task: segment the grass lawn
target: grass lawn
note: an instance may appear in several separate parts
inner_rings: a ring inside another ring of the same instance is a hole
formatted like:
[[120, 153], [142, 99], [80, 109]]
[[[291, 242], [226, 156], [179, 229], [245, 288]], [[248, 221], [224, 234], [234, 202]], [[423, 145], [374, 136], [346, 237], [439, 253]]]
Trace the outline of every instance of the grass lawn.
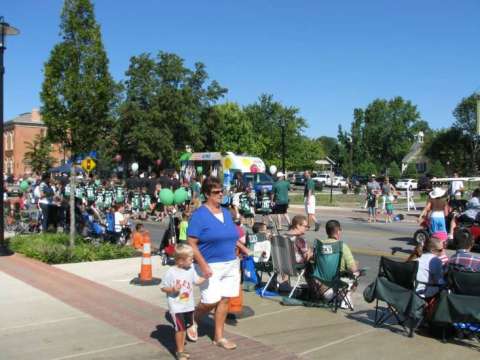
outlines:
[[[365, 194], [360, 194], [356, 195], [351, 193], [347, 194], [333, 194], [332, 198], [332, 202], [330, 202], [330, 193], [328, 192], [316, 193], [316, 205], [319, 206], [350, 207], [355, 208], [363, 207], [365, 200]], [[290, 204], [303, 205], [304, 201], [303, 194], [298, 192], [290, 192], [289, 196]], [[426, 199], [426, 195], [422, 194], [414, 197], [414, 200], [417, 205], [425, 203]], [[402, 205], [406, 204], [406, 198], [398, 198], [396, 204], [398, 205]]]

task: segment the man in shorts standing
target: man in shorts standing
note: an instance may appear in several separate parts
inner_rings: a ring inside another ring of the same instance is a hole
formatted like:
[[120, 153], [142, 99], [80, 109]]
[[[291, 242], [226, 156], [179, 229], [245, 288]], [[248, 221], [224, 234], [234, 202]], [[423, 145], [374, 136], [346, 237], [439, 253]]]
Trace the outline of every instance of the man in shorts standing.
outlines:
[[285, 219], [288, 227], [290, 224], [290, 220], [287, 211], [289, 202], [288, 193], [290, 189], [290, 183], [285, 179], [285, 175], [281, 172], [278, 172], [277, 175], [278, 180], [274, 183], [273, 187], [274, 199], [275, 206], [274, 207], [274, 213], [277, 214], [277, 224], [278, 228], [281, 228], [282, 224], [281, 220], [283, 215]]
[[320, 223], [317, 220], [315, 214], [315, 184], [311, 176], [309, 171], [305, 171], [304, 174], [305, 180], [304, 195], [304, 199], [305, 209], [308, 221], [308, 225], [311, 226], [311, 222], [313, 222], [315, 226], [315, 231], [318, 231], [320, 227]]

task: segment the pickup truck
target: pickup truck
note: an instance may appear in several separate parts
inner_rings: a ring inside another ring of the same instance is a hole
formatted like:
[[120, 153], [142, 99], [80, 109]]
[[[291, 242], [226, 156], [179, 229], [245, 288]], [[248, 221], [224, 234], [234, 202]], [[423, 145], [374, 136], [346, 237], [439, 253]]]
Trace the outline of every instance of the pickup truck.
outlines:
[[344, 177], [342, 176], [333, 176], [333, 180], [330, 174], [320, 174], [312, 178], [314, 181], [320, 184], [324, 187], [326, 186], [331, 187], [329, 186], [338, 187], [346, 187], [347, 183]]

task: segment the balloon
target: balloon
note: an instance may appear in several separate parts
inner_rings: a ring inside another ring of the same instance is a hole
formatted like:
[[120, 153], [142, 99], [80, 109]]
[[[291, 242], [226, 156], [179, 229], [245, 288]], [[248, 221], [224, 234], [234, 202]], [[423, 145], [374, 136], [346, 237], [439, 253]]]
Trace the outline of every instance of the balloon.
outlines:
[[254, 163], [252, 166], [251, 164], [250, 171], [250, 172], [255, 173], [256, 173], [260, 170], [258, 168]]
[[277, 171], [277, 167], [275, 165], [271, 165], [269, 168], [270, 174], [274, 175]]
[[160, 166], [162, 162], [162, 160], [161, 159], [157, 159], [155, 162], [157, 166]]
[[24, 192], [28, 190], [29, 186], [28, 182], [24, 180], [24, 182], [23, 180], [20, 184], [20, 189]]
[[116, 162], [120, 162], [122, 160], [122, 156], [119, 154], [117, 154], [114, 158], [114, 159]]
[[233, 162], [231, 158], [229, 157], [227, 157], [224, 162], [224, 167], [227, 171], [229, 169], [233, 166]]
[[136, 172], [139, 168], [139, 167], [138, 163], [135, 162], [131, 164], [131, 168], [133, 172]]
[[174, 201], [174, 195], [171, 189], [162, 189], [160, 192], [160, 200], [162, 204], [167, 205], [172, 205]]
[[185, 188], [181, 187], [176, 190], [174, 194], [174, 203], [178, 205], [184, 203], [187, 199], [187, 195], [188, 197], [187, 190], [186, 192]]
[[201, 166], [197, 166], [197, 172], [198, 174], [202, 174], [203, 170], [203, 167]]

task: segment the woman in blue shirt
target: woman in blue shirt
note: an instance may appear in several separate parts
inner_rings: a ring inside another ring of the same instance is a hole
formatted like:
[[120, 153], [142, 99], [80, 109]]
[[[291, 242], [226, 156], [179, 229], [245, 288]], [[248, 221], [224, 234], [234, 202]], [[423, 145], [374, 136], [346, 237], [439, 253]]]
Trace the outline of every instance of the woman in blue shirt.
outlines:
[[[235, 252], [239, 237], [237, 229], [229, 211], [221, 206], [223, 191], [221, 181], [215, 177], [208, 177], [202, 185], [202, 192], [206, 198], [206, 202], [193, 213], [190, 219], [187, 232], [188, 242], [193, 247], [197, 273], [208, 280], [201, 285], [201, 300], [196, 309], [195, 318], [196, 322], [204, 315], [215, 309], [215, 325], [214, 344], [229, 350], [236, 349], [236, 344], [224, 338], [224, 327], [226, 316], [228, 312], [228, 298], [238, 296], [240, 280], [239, 263]], [[196, 323], [186, 331], [191, 341], [197, 340]]]

